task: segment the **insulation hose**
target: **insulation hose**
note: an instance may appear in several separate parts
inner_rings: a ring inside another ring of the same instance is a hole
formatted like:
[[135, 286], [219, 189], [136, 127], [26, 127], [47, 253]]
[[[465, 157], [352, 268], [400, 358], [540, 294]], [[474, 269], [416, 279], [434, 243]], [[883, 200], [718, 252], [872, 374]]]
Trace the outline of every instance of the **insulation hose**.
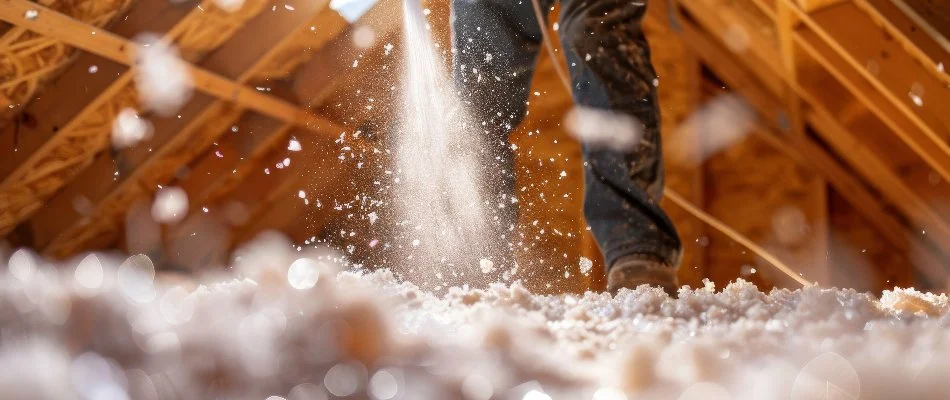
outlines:
[[[772, 265], [778, 270], [804, 286], [812, 284], [778, 258], [754, 242], [720, 220], [705, 212], [668, 187], [664, 187], [664, 191], [667, 198], [691, 215], [737, 242]], [[537, 21], [539, 25], [545, 47], [551, 58], [555, 70], [564, 87], [570, 95], [572, 91], [570, 81], [563, 65], [559, 63], [553, 43], [549, 36], [544, 16], [545, 14], [540, 7], [539, 0], [531, 0]]]

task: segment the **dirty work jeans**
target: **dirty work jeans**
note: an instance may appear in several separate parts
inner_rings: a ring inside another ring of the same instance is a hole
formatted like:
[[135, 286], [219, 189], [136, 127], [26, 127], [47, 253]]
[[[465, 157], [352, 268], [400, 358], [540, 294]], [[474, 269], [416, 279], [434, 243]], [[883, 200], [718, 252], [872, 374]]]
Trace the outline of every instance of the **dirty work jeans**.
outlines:
[[[645, 125], [640, 144], [629, 152], [584, 146], [585, 182], [584, 214], [609, 266], [621, 257], [634, 256], [653, 259], [677, 268], [681, 251], [681, 243], [674, 225], [658, 204], [663, 192], [663, 169], [659, 128], [659, 112], [654, 81], [656, 76], [650, 62], [649, 49], [640, 27], [646, 8], [646, 0], [561, 0], [559, 31], [570, 75], [574, 102], [578, 105], [632, 115]], [[514, 154], [507, 141], [508, 135], [525, 116], [531, 81], [539, 51], [543, 48], [542, 37], [530, 0], [453, 0], [454, 77], [462, 99], [475, 121], [484, 131], [491, 148], [491, 179], [501, 179], [495, 192], [498, 196], [515, 194]], [[538, 0], [545, 14], [556, 0]], [[514, 208], [512, 220], [516, 222], [517, 212]]]

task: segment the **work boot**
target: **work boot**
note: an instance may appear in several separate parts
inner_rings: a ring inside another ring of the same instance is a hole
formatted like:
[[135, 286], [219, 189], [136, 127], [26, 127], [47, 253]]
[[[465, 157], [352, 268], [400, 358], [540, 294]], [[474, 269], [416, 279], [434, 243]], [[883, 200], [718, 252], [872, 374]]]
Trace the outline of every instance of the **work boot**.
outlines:
[[677, 297], [677, 291], [679, 286], [676, 274], [676, 269], [662, 262], [653, 259], [640, 256], [628, 256], [619, 259], [610, 267], [607, 278], [607, 288], [610, 293], [615, 294], [622, 288], [634, 289], [641, 285], [659, 286], [673, 298]]

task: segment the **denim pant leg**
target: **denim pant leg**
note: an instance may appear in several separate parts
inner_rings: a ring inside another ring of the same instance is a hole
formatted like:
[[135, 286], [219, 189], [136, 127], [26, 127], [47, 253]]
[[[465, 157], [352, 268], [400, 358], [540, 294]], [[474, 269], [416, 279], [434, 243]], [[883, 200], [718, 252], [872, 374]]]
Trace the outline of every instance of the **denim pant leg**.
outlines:
[[604, 254], [608, 267], [621, 257], [634, 256], [656, 259], [678, 268], [682, 245], [674, 225], [659, 205], [663, 189], [663, 169], [657, 96], [654, 82], [656, 75], [650, 61], [649, 47], [641, 29], [641, 22], [646, 10], [646, 2], [623, 0], [563, 0], [560, 32], [571, 77], [574, 100], [578, 105], [630, 114], [643, 123], [643, 134], [639, 146], [627, 152], [585, 146], [585, 197], [584, 212], [592, 231]]
[[[453, 59], [453, 75], [461, 98], [476, 130], [481, 131], [485, 140], [483, 176], [487, 177], [491, 210], [495, 226], [512, 241], [511, 235], [517, 225], [518, 203], [511, 200], [515, 192], [515, 171], [513, 151], [508, 141], [509, 134], [525, 116], [530, 86], [542, 39], [541, 32], [530, 1], [508, 0], [453, 0], [452, 18], [454, 54]], [[553, 0], [541, 0], [541, 4], [548, 7]]]

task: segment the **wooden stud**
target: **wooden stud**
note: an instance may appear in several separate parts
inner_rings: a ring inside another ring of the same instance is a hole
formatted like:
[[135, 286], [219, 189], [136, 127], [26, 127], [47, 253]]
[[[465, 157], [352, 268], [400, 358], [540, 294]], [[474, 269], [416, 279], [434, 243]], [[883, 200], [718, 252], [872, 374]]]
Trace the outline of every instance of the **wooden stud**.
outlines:
[[[789, 10], [790, 5], [783, 3], [777, 4], [776, 29], [779, 38], [778, 42], [782, 60], [784, 76], [786, 83], [783, 94], [787, 112], [787, 127], [783, 127], [793, 134], [800, 136], [804, 134], [804, 123], [802, 115], [802, 104], [800, 99], [797, 95], [794, 88], [798, 81], [798, 65], [795, 44], [793, 38], [794, 29], [799, 22], [798, 18]], [[813, 8], [819, 4], [811, 4]], [[803, 0], [799, 2], [808, 2]]]

